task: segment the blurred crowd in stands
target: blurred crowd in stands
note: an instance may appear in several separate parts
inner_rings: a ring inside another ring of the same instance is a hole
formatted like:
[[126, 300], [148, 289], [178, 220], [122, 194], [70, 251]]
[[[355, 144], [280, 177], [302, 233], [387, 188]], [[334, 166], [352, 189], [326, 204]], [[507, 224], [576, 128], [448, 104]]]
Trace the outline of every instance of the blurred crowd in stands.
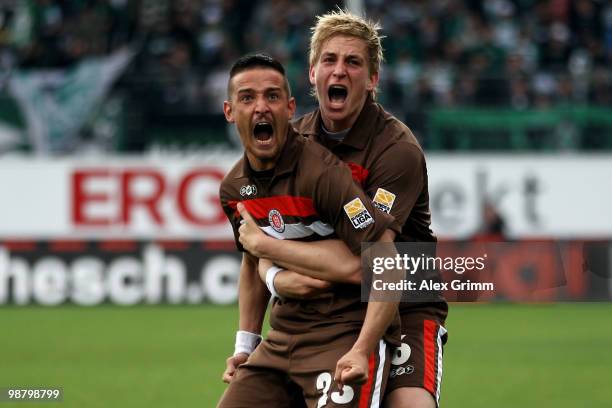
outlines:
[[[498, 106], [521, 110], [568, 103], [612, 105], [612, 1], [598, 0], [364, 0], [365, 10], [371, 19], [380, 21], [383, 28], [386, 61], [381, 76], [379, 99], [403, 120], [407, 114], [432, 107], [477, 106]], [[132, 46], [139, 53], [117, 86], [141, 103], [144, 115], [170, 115], [174, 112], [200, 114], [219, 114], [224, 99], [228, 67], [243, 52], [259, 50], [270, 52], [285, 63], [301, 113], [314, 106], [307, 77], [309, 29], [314, 23], [314, 16], [334, 8], [334, 1], [243, 0], [0, 0], [0, 80], [13, 69], [67, 67], [90, 56], [103, 55], [125, 46]]]

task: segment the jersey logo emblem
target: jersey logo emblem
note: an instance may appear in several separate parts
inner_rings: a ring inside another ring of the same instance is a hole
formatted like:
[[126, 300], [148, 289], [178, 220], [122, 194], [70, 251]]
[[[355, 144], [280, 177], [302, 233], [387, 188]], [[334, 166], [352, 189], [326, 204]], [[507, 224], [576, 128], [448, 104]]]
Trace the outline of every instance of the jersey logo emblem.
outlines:
[[373, 199], [373, 205], [380, 210], [388, 214], [389, 214], [393, 206], [396, 196], [396, 195], [382, 188], [378, 188]]
[[375, 223], [373, 218], [368, 211], [361, 200], [357, 197], [348, 203], [343, 206], [344, 210], [347, 215], [351, 221], [354, 228], [360, 229], [364, 228], [370, 224]]
[[280, 233], [284, 232], [285, 228], [285, 224], [281, 214], [278, 210], [274, 209], [271, 209], [268, 215], [268, 220], [269, 224], [276, 232]]
[[255, 196], [257, 193], [257, 189], [255, 185], [243, 185], [240, 190], [240, 195], [243, 197]]
[[392, 368], [390, 371], [390, 378], [394, 378], [403, 375], [409, 375], [413, 373], [415, 368], [411, 365], [407, 365], [406, 367], [402, 367]]

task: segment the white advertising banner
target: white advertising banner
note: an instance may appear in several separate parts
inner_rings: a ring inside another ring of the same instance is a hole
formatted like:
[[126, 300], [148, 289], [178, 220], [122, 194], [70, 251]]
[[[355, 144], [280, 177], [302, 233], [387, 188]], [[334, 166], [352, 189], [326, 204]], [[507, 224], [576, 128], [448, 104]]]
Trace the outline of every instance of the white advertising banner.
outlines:
[[0, 183], [2, 190], [0, 204], [0, 236], [4, 238], [26, 238], [37, 239], [60, 238], [101, 239], [173, 239], [226, 240], [232, 237], [231, 229], [219, 204], [218, 193], [221, 180], [232, 164], [239, 158], [239, 154], [220, 155], [194, 159], [150, 159], [62, 160], [0, 160]]
[[[4, 159], [0, 161], [0, 237], [4, 239], [54, 239], [71, 238], [94, 239], [169, 239], [232, 240], [232, 232], [218, 203], [218, 188], [222, 177], [239, 157], [239, 152], [194, 158], [72, 159]], [[488, 201], [496, 207], [505, 220], [512, 238], [612, 238], [612, 156], [515, 156], [473, 155], [469, 156], [429, 155], [428, 159], [429, 187], [434, 232], [441, 238], [468, 238], [480, 228], [484, 203]]]
[[557, 156], [531, 155], [480, 155], [466, 156], [430, 155], [428, 161], [430, 203], [432, 214], [432, 228], [440, 237], [467, 238], [481, 227], [484, 202], [489, 201], [498, 210], [506, 223], [511, 238], [555, 238], [578, 239], [607, 238], [612, 237], [612, 155]]

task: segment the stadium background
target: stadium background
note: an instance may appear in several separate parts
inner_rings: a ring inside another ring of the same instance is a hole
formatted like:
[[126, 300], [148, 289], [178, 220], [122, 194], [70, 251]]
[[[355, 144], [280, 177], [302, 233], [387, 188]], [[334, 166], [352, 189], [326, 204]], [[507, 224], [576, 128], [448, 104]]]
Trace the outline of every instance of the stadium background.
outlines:
[[[309, 30], [315, 15], [333, 8], [336, 3], [322, 1], [2, 0], [0, 12], [0, 386], [62, 386], [66, 406], [213, 406], [225, 386], [219, 380], [225, 357], [231, 353], [236, 322], [236, 282], [238, 259], [216, 198], [219, 180], [240, 154], [238, 139], [221, 115], [229, 64], [245, 51], [266, 50], [285, 62], [301, 114], [314, 107], [306, 77]], [[434, 230], [444, 242], [511, 241], [516, 249], [514, 268], [506, 268], [499, 298], [485, 302], [451, 304], [443, 390], [443, 406], [553, 407], [612, 406], [610, 345], [612, 204], [612, 71], [612, 3], [586, 0], [389, 1], [370, 0], [350, 3], [382, 23], [386, 61], [382, 71], [379, 101], [411, 127], [427, 151]], [[533, 298], [513, 296], [542, 276], [563, 271], [565, 283]], [[562, 251], [562, 264], [538, 264], [530, 251], [536, 241]]]

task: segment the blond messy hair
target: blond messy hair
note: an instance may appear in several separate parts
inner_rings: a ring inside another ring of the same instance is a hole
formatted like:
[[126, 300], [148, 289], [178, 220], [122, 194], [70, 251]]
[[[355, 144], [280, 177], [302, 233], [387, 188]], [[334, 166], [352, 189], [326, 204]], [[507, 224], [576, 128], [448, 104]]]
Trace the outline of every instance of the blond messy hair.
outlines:
[[321, 54], [321, 51], [324, 43], [332, 37], [338, 35], [343, 35], [355, 37], [364, 40], [366, 44], [368, 52], [368, 65], [370, 74], [378, 74], [384, 58], [381, 41], [384, 37], [377, 32], [381, 29], [379, 24], [339, 8], [338, 9], [316, 17], [317, 23], [311, 28], [312, 34], [310, 45], [309, 64], [314, 67]]

